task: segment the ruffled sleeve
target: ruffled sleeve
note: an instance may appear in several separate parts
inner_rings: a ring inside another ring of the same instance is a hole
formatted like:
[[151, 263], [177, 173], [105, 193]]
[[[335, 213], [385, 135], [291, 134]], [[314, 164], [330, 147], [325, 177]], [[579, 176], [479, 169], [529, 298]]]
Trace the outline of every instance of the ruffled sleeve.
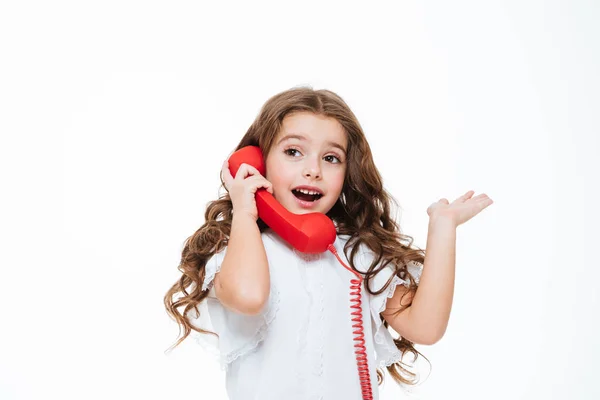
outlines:
[[[226, 248], [222, 251], [214, 254], [207, 262], [205, 279], [202, 286], [203, 290], [209, 289], [209, 295], [206, 299], [206, 305], [204, 309], [208, 311], [212, 331], [219, 335], [217, 347], [219, 352], [219, 358], [222, 369], [227, 369], [232, 362], [254, 350], [265, 337], [268, 325], [274, 319], [278, 309], [279, 297], [275, 288], [271, 287], [269, 299], [262, 311], [256, 315], [245, 315], [226, 308], [216, 297], [214, 290], [214, 277], [219, 272], [226, 253]], [[206, 348], [207, 340], [196, 340]]]
[[205, 278], [202, 287], [202, 291], [209, 289], [209, 297], [217, 298], [214, 291], [214, 280], [216, 273], [220, 272], [222, 262], [226, 254], [226, 247], [221, 251], [214, 254], [207, 262], [205, 266]]
[[[371, 315], [377, 366], [382, 367], [388, 366], [401, 360], [402, 355], [394, 343], [391, 333], [384, 327], [382, 318], [380, 314], [385, 310], [387, 304], [387, 300], [392, 297], [398, 285], [403, 285], [409, 288], [410, 280], [404, 280], [394, 274], [395, 272], [394, 267], [389, 264], [370, 279], [370, 287], [371, 291], [376, 292], [382, 289], [392, 275], [392, 280], [388, 288], [378, 295], [373, 295], [367, 292]], [[412, 261], [407, 264], [408, 271], [418, 285], [422, 273], [423, 265], [417, 262]], [[370, 250], [364, 250], [359, 253], [359, 262], [366, 271], [375, 257]]]

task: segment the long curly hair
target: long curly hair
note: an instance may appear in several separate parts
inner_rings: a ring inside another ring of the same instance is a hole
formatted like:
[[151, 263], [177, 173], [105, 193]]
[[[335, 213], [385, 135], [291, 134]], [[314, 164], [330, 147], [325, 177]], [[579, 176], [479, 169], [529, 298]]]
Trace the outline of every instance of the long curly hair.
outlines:
[[[405, 266], [411, 261], [423, 263], [425, 251], [412, 246], [413, 238], [401, 233], [400, 227], [390, 215], [393, 207], [398, 206], [393, 197], [384, 189], [381, 176], [374, 163], [369, 144], [356, 117], [342, 98], [330, 90], [315, 90], [309, 87], [296, 87], [274, 95], [264, 104], [255, 120], [237, 146], [236, 150], [249, 145], [259, 146], [264, 154], [268, 154], [285, 116], [291, 113], [304, 111], [336, 119], [343, 126], [348, 138], [346, 175], [340, 197], [327, 215], [336, 222], [338, 234], [350, 235], [343, 251], [355, 271], [354, 260], [361, 245], [365, 245], [376, 255], [364, 276], [366, 288], [374, 296], [385, 291], [391, 283], [393, 275], [381, 290], [372, 293], [369, 280], [389, 263], [394, 267], [396, 276], [410, 283], [408, 294], [416, 290], [417, 284]], [[199, 314], [198, 306], [208, 295], [208, 290], [202, 291], [202, 284], [206, 276], [205, 265], [209, 258], [227, 245], [232, 223], [232, 203], [228, 193], [224, 193], [216, 200], [209, 202], [205, 214], [205, 222], [195, 233], [186, 240], [178, 269], [182, 274], [179, 280], [169, 289], [164, 298], [164, 304], [168, 313], [179, 325], [179, 338], [170, 348], [178, 346], [193, 330], [203, 334], [219, 335], [192, 325], [187, 318], [187, 312], [193, 309]], [[402, 337], [393, 341], [402, 354], [402, 360], [387, 367], [394, 380], [400, 384], [416, 385], [416, 373], [409, 370], [410, 365], [403, 361], [405, 353], [412, 353], [414, 363], [421, 353], [414, 348], [414, 343]], [[383, 384], [384, 372], [377, 368], [378, 384]], [[268, 227], [259, 217], [257, 221], [261, 233]], [[396, 312], [401, 312], [413, 302], [411, 301]], [[383, 320], [384, 327], [388, 328], [388, 322]]]

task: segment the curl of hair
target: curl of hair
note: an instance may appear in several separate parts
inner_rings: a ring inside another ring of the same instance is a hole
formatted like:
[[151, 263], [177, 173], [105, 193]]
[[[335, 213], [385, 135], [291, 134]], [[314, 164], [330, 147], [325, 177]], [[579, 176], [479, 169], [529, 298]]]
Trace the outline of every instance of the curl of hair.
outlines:
[[[369, 282], [384, 266], [390, 264], [394, 267], [396, 276], [411, 283], [407, 293], [416, 291], [417, 285], [405, 266], [411, 261], [424, 262], [425, 251], [412, 246], [413, 238], [401, 233], [400, 227], [391, 216], [392, 207], [397, 207], [396, 201], [383, 187], [382, 179], [374, 163], [369, 144], [357, 119], [343, 99], [330, 90], [315, 90], [309, 87], [296, 87], [273, 96], [264, 104], [255, 120], [237, 146], [236, 150], [248, 145], [259, 146], [264, 154], [268, 153], [281, 128], [284, 117], [295, 112], [308, 112], [336, 119], [343, 126], [348, 139], [346, 176], [341, 195], [327, 215], [337, 223], [338, 234], [350, 235], [343, 251], [355, 271], [354, 260], [360, 246], [365, 244], [376, 256], [364, 276], [366, 288], [371, 294], [377, 295], [385, 291], [391, 283], [393, 275], [381, 290], [374, 292], [370, 291]], [[195, 327], [186, 319], [187, 312], [197, 307], [208, 295], [208, 291], [200, 290], [205, 277], [205, 264], [211, 256], [225, 247], [230, 234], [232, 218], [232, 205], [229, 195], [225, 193], [207, 205], [204, 224], [186, 240], [178, 269], [182, 274], [181, 278], [170, 288], [164, 297], [164, 304], [168, 313], [179, 325], [179, 338], [170, 348], [178, 346], [193, 330], [200, 333], [218, 335], [212, 332]], [[396, 346], [402, 354], [402, 360], [387, 367], [389, 373], [398, 384], [416, 384], [416, 374], [409, 369], [410, 365], [402, 362], [406, 353], [412, 353], [414, 362], [421, 353], [415, 349], [414, 344], [405, 338], [393, 339]], [[383, 384], [384, 372], [377, 368], [378, 383]], [[261, 232], [267, 228], [264, 222], [258, 218], [258, 224]], [[398, 313], [409, 307], [410, 303], [396, 312]], [[384, 320], [383, 325], [388, 329], [388, 323]]]

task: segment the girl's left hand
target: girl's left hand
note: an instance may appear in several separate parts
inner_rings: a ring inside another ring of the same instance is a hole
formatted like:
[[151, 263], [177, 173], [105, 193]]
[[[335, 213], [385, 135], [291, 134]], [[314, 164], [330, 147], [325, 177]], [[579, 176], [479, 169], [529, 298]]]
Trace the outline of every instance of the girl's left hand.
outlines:
[[450, 204], [446, 198], [439, 199], [441, 200], [432, 204], [428, 207], [427, 212], [430, 218], [436, 216], [444, 216], [450, 218], [454, 223], [456, 227], [466, 222], [493, 203], [494, 201], [485, 194], [480, 194], [472, 198], [474, 191], [470, 190], [465, 194], [455, 200]]

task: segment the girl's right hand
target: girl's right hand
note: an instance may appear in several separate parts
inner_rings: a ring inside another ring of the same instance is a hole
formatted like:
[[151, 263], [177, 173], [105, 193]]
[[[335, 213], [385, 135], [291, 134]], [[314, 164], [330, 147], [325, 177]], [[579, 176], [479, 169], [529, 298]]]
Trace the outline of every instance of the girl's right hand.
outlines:
[[240, 166], [234, 178], [231, 174], [227, 160], [223, 163], [222, 172], [223, 181], [226, 189], [229, 193], [232, 202], [234, 215], [246, 214], [252, 217], [255, 222], [258, 218], [258, 213], [255, 198], [256, 191], [261, 188], [265, 188], [269, 193], [273, 194], [272, 184], [263, 177], [257, 169], [250, 165], [243, 163]]

